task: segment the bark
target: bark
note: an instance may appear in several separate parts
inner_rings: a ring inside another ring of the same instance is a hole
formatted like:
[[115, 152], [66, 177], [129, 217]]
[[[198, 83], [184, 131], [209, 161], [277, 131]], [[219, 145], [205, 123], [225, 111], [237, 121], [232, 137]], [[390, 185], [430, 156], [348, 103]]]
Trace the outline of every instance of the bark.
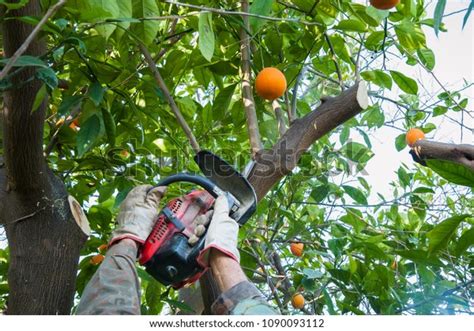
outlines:
[[[256, 164], [249, 175], [248, 179], [256, 191], [258, 200], [262, 200], [272, 187], [295, 168], [302, 154], [317, 140], [335, 128], [358, 114], [367, 107], [368, 97], [365, 82], [360, 82], [344, 91], [337, 97], [324, 99], [323, 103], [316, 109], [302, 118], [295, 120], [283, 136], [279, 140], [272, 149], [259, 151], [255, 157]], [[207, 273], [201, 278], [204, 306], [209, 308], [219, 294], [211, 275]], [[204, 313], [209, 314], [208, 308]]]
[[453, 144], [424, 140], [419, 140], [414, 145], [412, 155], [417, 162], [423, 163], [423, 160], [430, 159], [434, 159], [450, 161], [464, 165], [474, 171], [474, 146], [466, 144]]
[[[10, 261], [8, 273], [9, 295], [6, 314], [69, 314], [73, 303], [77, 265], [81, 248], [87, 237], [73, 219], [69, 206], [67, 193], [64, 185], [49, 169], [43, 156], [43, 128], [45, 116], [46, 104], [41, 105], [35, 112], [31, 112], [35, 97], [42, 83], [35, 79], [27, 82], [35, 73], [35, 67], [28, 67], [10, 74], [14, 88], [4, 93], [3, 126], [3, 136], [4, 166], [0, 168], [0, 224], [4, 225], [7, 235], [10, 253]], [[3, 37], [5, 56], [10, 58], [32, 32], [32, 25], [9, 19], [3, 21]], [[41, 16], [40, 1], [30, 1], [25, 7], [7, 14], [10, 16]], [[45, 53], [45, 44], [36, 38], [26, 50], [25, 55], [39, 56]]]

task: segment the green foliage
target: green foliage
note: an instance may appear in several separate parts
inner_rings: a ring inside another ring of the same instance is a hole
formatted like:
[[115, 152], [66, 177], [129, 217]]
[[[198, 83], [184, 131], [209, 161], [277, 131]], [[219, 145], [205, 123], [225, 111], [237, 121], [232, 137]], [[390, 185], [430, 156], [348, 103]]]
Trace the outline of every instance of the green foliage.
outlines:
[[[406, 0], [389, 12], [350, 1], [322, 0], [258, 1], [251, 2], [250, 13], [271, 17], [275, 20], [250, 17], [253, 78], [262, 67], [276, 66], [284, 72], [288, 83], [288, 103], [285, 97], [280, 104], [286, 114], [300, 71], [304, 69], [296, 97], [296, 116], [301, 117], [313, 110], [323, 96], [335, 97], [341, 93], [340, 74], [343, 85], [352, 86], [358, 73], [369, 85], [370, 105], [364, 112], [319, 139], [303, 154], [297, 168], [274, 187], [259, 204], [256, 214], [242, 229], [239, 244], [244, 270], [276, 307], [279, 296], [284, 314], [298, 314], [284, 299], [295, 290], [302, 291], [310, 304], [305, 307], [314, 314], [394, 314], [398, 313], [429, 314], [466, 311], [471, 299], [463, 290], [444, 298], [441, 294], [465, 282], [474, 265], [474, 242], [473, 221], [472, 174], [466, 167], [429, 159], [427, 167], [408, 165], [395, 166], [396, 174], [387, 174], [392, 192], [384, 195], [378, 192], [367, 169], [377, 150], [371, 146], [380, 136], [374, 133], [397, 129], [395, 141], [384, 139], [388, 163], [396, 162], [398, 153], [406, 147], [405, 134], [407, 127], [422, 127], [424, 131], [441, 130], [436, 119], [444, 120], [464, 111], [469, 101], [458, 91], [448, 91], [435, 96], [426, 96], [422, 81], [417, 81], [403, 63], [430, 71], [435, 67], [435, 55], [428, 45], [423, 31], [436, 26], [439, 31], [446, 30], [437, 17], [427, 17], [424, 1]], [[250, 159], [245, 113], [241, 98], [240, 16], [215, 14], [155, 0], [86, 1], [70, 0], [43, 29], [49, 49], [40, 59], [23, 55], [15, 64], [16, 71], [28, 67], [37, 69], [35, 75], [43, 84], [35, 99], [33, 111], [47, 98], [49, 103], [43, 143], [46, 147], [56, 133], [57, 143], [46, 159], [53, 172], [64, 180], [69, 191], [85, 208], [93, 233], [82, 251], [77, 282], [77, 299], [97, 268], [89, 262], [99, 246], [109, 239], [120, 204], [133, 187], [142, 183], [156, 183], [159, 179], [181, 171], [197, 172], [190, 146], [137, 46], [141, 41], [149, 48], [171, 93], [202, 147], [215, 152], [242, 170]], [[177, 292], [158, 284], [139, 266], [142, 294], [142, 314], [191, 309], [186, 303], [179, 301]], [[265, 148], [270, 148], [279, 137], [277, 122], [271, 104], [255, 96], [258, 122]], [[0, 249], [0, 310], [5, 307], [8, 290], [7, 282], [8, 249]], [[200, 1], [189, 3], [232, 11], [240, 11], [237, 1]], [[291, 287], [285, 288], [271, 255], [278, 254]], [[292, 256], [288, 246], [293, 241], [305, 242], [303, 257]], [[256, 272], [261, 264], [278, 286], [274, 293], [264, 278]], [[81, 126], [76, 130], [60, 123], [73, 114]], [[178, 196], [192, 187], [171, 187], [166, 197]], [[11, 88], [12, 73], [0, 84], [2, 89]], [[37, 18], [19, 18], [28, 24], [36, 24]], [[400, 95], [391, 92], [394, 83], [401, 91]]]

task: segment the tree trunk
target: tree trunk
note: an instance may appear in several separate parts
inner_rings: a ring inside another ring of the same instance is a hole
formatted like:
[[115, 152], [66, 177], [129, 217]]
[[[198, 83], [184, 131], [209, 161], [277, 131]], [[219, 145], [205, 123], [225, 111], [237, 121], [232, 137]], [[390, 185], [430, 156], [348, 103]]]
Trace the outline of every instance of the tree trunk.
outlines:
[[[46, 101], [33, 113], [32, 109], [36, 94], [41, 86], [41, 82], [33, 78], [35, 73], [35, 67], [26, 67], [10, 74], [13, 88], [4, 93], [3, 128], [3, 138], [4, 164], [0, 169], [0, 223], [5, 226], [10, 252], [10, 262], [8, 274], [9, 292], [6, 314], [69, 314], [73, 303], [77, 265], [81, 248], [87, 237], [73, 219], [69, 205], [67, 192], [63, 183], [55, 177], [48, 167], [43, 156], [43, 129], [46, 106]], [[3, 37], [5, 56], [10, 58], [31, 32], [33, 27], [18, 20], [3, 20]], [[8, 13], [8, 17], [31, 16], [41, 16], [40, 1], [30, 1], [26, 6]], [[39, 56], [45, 53], [45, 42], [34, 40], [24, 55]]]

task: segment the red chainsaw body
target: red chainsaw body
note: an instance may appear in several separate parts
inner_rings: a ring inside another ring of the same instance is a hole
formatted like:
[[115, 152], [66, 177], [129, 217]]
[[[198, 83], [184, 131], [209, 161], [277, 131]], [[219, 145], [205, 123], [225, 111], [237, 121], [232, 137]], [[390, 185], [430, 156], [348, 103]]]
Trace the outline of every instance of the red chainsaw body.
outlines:
[[[194, 270], [190, 278], [180, 279], [181, 271], [191, 267], [195, 260], [194, 255], [198, 247], [194, 248], [187, 244], [187, 240], [194, 232], [195, 225], [193, 223], [196, 217], [205, 214], [213, 205], [214, 199], [206, 190], [195, 190], [184, 196], [173, 199], [166, 206], [159, 214], [152, 231], [142, 247], [141, 254], [139, 260], [140, 264], [145, 265], [150, 273], [155, 273], [155, 278], [161, 278], [164, 282], [168, 282], [172, 285], [177, 288], [195, 281], [199, 278]], [[170, 273], [163, 275], [165, 269], [171, 264], [178, 269], [175, 277]], [[189, 269], [185, 272], [190, 273]], [[167, 207], [167, 213], [164, 212]]]

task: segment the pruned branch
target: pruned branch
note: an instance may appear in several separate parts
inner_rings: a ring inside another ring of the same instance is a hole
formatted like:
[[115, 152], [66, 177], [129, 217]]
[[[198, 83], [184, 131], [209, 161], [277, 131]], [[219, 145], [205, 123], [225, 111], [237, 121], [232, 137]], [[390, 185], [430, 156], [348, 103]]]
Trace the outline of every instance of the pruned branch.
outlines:
[[195, 153], [199, 152], [200, 148], [198, 143], [188, 124], [182, 114], [173, 98], [162, 77], [157, 67], [155, 62], [146, 46], [140, 43], [139, 46], [141, 51], [145, 58], [145, 59], [154, 75], [155, 80], [157, 84], [162, 91], [168, 103], [178, 122], [182, 128], [190, 143]]
[[[465, 166], [474, 171], [474, 146], [466, 144], [454, 144], [444, 143], [426, 140], [419, 140], [414, 144], [413, 151], [421, 160], [432, 159], [451, 161]], [[420, 161], [415, 159], [415, 161], [420, 162]]]
[[288, 174], [295, 168], [301, 155], [317, 140], [341, 124], [358, 114], [368, 106], [368, 101], [367, 90], [365, 82], [359, 82], [336, 97], [326, 99], [317, 109], [303, 117], [295, 120], [282, 138], [275, 144], [273, 148], [260, 151], [256, 156], [256, 164], [249, 175], [249, 181], [255, 189], [257, 194], [258, 200], [262, 199], [275, 183]]
[[14, 65], [18, 59], [28, 48], [37, 35], [49, 18], [53, 16], [56, 12], [60, 8], [65, 4], [67, 0], [59, 0], [56, 4], [49, 8], [45, 15], [38, 23], [29, 35], [22, 44], [10, 58], [5, 66], [0, 73], [0, 80], [4, 79]]
[[[240, 33], [241, 43], [241, 52], [242, 64], [241, 68], [242, 74], [242, 94], [245, 112], [246, 112], [247, 125], [248, 129], [252, 155], [253, 157], [260, 150], [263, 148], [260, 136], [257, 119], [255, 105], [252, 88], [251, 79], [250, 44], [250, 40], [249, 36], [250, 30], [249, 19], [247, 16], [243, 16], [243, 26]], [[248, 12], [249, 6], [248, 0], [241, 0], [242, 12]]]

